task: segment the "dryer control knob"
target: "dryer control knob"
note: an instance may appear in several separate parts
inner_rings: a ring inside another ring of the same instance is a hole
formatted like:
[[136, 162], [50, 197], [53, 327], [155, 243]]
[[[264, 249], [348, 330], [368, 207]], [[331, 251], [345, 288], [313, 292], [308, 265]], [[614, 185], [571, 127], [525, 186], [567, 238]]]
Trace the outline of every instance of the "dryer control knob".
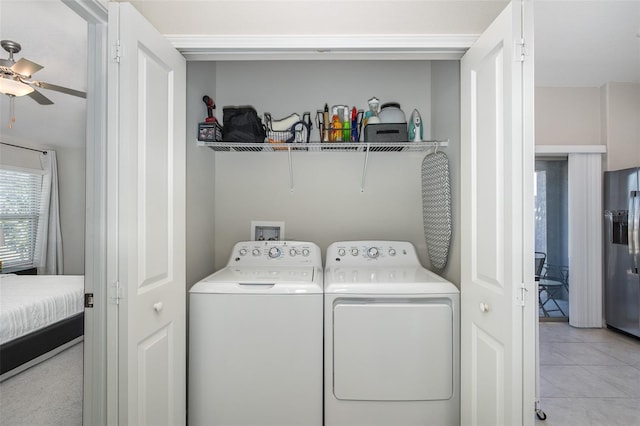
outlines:
[[241, 249], [240, 249], [239, 253], [241, 256], [245, 256], [247, 253], [247, 249], [243, 248]]
[[270, 258], [276, 258], [280, 256], [281, 252], [281, 250], [277, 247], [273, 247], [271, 248], [270, 248], [268, 253]]
[[370, 258], [377, 258], [379, 254], [379, 250], [375, 247], [370, 247], [372, 248], [369, 248], [367, 253]]
[[289, 253], [291, 257], [297, 256], [295, 255], [297, 254], [295, 249], [290, 249]]
[[257, 249], [253, 249], [252, 252], [253, 256], [259, 256], [260, 254], [260, 250], [256, 248]]
[[306, 257], [309, 256], [310, 252], [310, 250], [306, 248], [302, 250], [303, 257], [304, 256]]
[[388, 252], [390, 256], [395, 256], [396, 254], [396, 250], [392, 248], [390, 248]]
[[359, 250], [357, 248], [353, 248], [351, 249], [351, 253], [353, 256], [357, 256], [359, 254]]

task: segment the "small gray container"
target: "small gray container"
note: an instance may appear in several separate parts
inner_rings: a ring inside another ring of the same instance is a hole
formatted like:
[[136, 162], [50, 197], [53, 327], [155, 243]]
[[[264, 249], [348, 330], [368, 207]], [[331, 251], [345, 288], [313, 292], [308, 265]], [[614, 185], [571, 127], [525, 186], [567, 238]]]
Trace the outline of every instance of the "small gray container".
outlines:
[[380, 124], [370, 124], [364, 127], [364, 142], [407, 142], [408, 138], [407, 123], [382, 123]]

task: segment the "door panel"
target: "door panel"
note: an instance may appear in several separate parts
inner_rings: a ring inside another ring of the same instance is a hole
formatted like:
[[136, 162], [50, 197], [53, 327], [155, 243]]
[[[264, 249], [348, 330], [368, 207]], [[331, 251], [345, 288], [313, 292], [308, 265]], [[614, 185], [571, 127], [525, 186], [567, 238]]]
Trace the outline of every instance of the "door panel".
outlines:
[[186, 61], [129, 3], [109, 3], [109, 44], [116, 50], [117, 58], [109, 67], [109, 120], [112, 124], [109, 148], [112, 163], [108, 180], [113, 203], [110, 235], [118, 235], [112, 243], [111, 279], [118, 282], [117, 337], [109, 343], [116, 346], [118, 359], [117, 402], [118, 423], [122, 424], [177, 425], [186, 422], [186, 295], [185, 270], [185, 108]]
[[[333, 347], [334, 395], [340, 400], [386, 401], [421, 401], [450, 399], [453, 394], [453, 307], [448, 300], [439, 299], [431, 300], [417, 299], [395, 303], [370, 300], [366, 303], [345, 301], [335, 304], [333, 312]], [[388, 362], [395, 359], [400, 362]]]
[[165, 107], [174, 103], [169, 89], [173, 75], [160, 58], [153, 55], [141, 46], [138, 53], [139, 117], [142, 126], [140, 130], [145, 133], [140, 135], [138, 153], [139, 210], [140, 248], [140, 257], [143, 261], [141, 270], [140, 283], [142, 289], [147, 286], [156, 287], [167, 283], [169, 278], [169, 252], [171, 232], [169, 215], [171, 210], [169, 194], [171, 183], [169, 174], [170, 168], [169, 160], [173, 144], [170, 127], [159, 123], [169, 123], [171, 111]]
[[503, 186], [503, 163], [502, 157], [504, 149], [503, 143], [501, 107], [503, 89], [501, 75], [504, 46], [500, 43], [482, 59], [477, 68], [472, 71], [473, 82], [471, 90], [475, 99], [471, 112], [475, 122], [474, 141], [479, 143], [472, 159], [474, 166], [472, 179], [474, 186], [473, 190], [475, 194], [472, 207], [477, 217], [477, 222], [472, 229], [475, 234], [472, 238], [477, 259], [472, 266], [474, 282], [500, 294], [504, 286], [502, 258], [504, 253]]
[[[476, 420], [483, 419], [492, 419], [496, 424], [505, 424], [503, 407], [505, 390], [504, 381], [500, 380], [504, 370], [504, 345], [473, 323], [472, 328], [472, 347], [471, 358], [473, 363], [472, 370], [474, 374], [471, 391], [472, 411]], [[473, 424], [488, 424], [479, 422]]]
[[[462, 241], [461, 264], [461, 424], [488, 425], [507, 425], [528, 423], [533, 419], [533, 397], [530, 402], [531, 412], [523, 412], [523, 398], [534, 392], [523, 392], [523, 386], [533, 383], [534, 365], [528, 357], [525, 371], [523, 353], [524, 305], [534, 303], [535, 297], [524, 298], [521, 292], [525, 274], [530, 268], [524, 266], [527, 253], [534, 254], [526, 245], [531, 239], [525, 236], [534, 226], [526, 222], [530, 214], [524, 211], [527, 196], [533, 197], [533, 188], [524, 174], [530, 167], [524, 167], [529, 158], [533, 166], [532, 138], [525, 137], [525, 113], [523, 109], [524, 90], [523, 65], [516, 47], [522, 36], [522, 2], [510, 3], [461, 60], [461, 229]], [[533, 286], [533, 270], [526, 283]]]
[[155, 288], [170, 283], [169, 279], [171, 227], [170, 214], [171, 208], [168, 190], [171, 188], [169, 159], [171, 155], [170, 150], [173, 144], [170, 127], [163, 125], [154, 125], [154, 123], [168, 123], [170, 119], [166, 105], [173, 103], [172, 96], [168, 91], [172, 76], [159, 59], [148, 54], [145, 49], [140, 49], [138, 56], [138, 77], [139, 86], [138, 109], [140, 116], [141, 130], [138, 149], [138, 200], [139, 254], [142, 261], [139, 282], [141, 291], [147, 291], [147, 287]]
[[[174, 333], [166, 327], [159, 330], [148, 338], [140, 342], [138, 346], [138, 388], [146, 390], [139, 396], [137, 409], [140, 424], [157, 425], [169, 424], [168, 419], [172, 418], [170, 399], [172, 397], [171, 386], [172, 378], [166, 373], [173, 370], [171, 355], [171, 337]], [[154, 374], [148, 374], [151, 372], [162, 372]], [[166, 408], [159, 411], [158, 407]]]

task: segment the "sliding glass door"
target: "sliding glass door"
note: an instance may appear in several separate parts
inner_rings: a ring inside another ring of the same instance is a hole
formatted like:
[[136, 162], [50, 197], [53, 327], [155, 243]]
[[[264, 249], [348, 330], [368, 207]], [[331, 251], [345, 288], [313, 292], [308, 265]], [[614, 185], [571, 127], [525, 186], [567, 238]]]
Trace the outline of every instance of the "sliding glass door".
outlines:
[[568, 292], [570, 275], [569, 271], [568, 198], [568, 162], [566, 158], [537, 158], [535, 164], [535, 251], [545, 259], [540, 275], [539, 288], [539, 311], [540, 317], [549, 320], [567, 320], [569, 313], [569, 296]]

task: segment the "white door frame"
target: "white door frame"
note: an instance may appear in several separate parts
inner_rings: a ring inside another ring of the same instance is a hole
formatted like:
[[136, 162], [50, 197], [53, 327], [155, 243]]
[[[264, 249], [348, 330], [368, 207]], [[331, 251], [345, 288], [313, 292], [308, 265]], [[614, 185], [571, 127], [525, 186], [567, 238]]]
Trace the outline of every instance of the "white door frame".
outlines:
[[[87, 21], [89, 33], [88, 55], [87, 146], [86, 188], [87, 194], [85, 257], [85, 291], [94, 293], [94, 308], [85, 311], [85, 361], [83, 419], [83, 424], [107, 424], [107, 418], [117, 419], [117, 399], [112, 395], [106, 395], [107, 371], [107, 351], [106, 338], [109, 325], [107, 321], [107, 309], [109, 305], [108, 284], [106, 278], [106, 147], [107, 110], [106, 93], [106, 71], [110, 48], [107, 44], [107, 0], [61, 0]], [[534, 331], [532, 327], [524, 330], [525, 340], [524, 356], [528, 358], [531, 349], [528, 338]], [[465, 48], [472, 43], [465, 41], [461, 47]], [[175, 47], [183, 47], [174, 41]], [[524, 389], [528, 389], [527, 383], [525, 379]]]
[[88, 37], [87, 64], [86, 169], [85, 255], [85, 292], [94, 294], [94, 308], [85, 309], [83, 412], [83, 424], [106, 425], [106, 325], [107, 294], [106, 273], [106, 129], [106, 109], [107, 25], [107, 10], [105, 1], [97, 0], [61, 0], [65, 4], [87, 22]]

